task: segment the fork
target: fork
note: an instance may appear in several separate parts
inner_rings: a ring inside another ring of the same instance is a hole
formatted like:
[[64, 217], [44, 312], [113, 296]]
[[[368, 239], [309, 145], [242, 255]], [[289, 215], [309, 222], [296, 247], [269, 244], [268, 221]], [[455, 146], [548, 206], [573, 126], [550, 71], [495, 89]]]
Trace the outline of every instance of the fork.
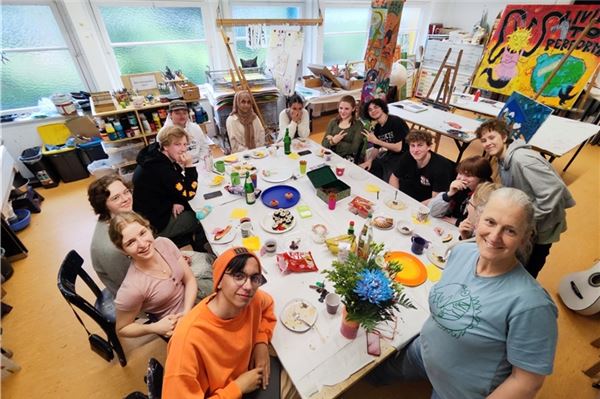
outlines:
[[316, 325], [316, 323], [312, 324], [312, 325], [302, 318], [299, 313], [293, 311], [292, 316], [294, 320], [299, 321], [306, 325], [310, 329], [312, 329], [317, 332], [322, 342], [326, 342], [325, 338], [323, 336], [319, 330]]

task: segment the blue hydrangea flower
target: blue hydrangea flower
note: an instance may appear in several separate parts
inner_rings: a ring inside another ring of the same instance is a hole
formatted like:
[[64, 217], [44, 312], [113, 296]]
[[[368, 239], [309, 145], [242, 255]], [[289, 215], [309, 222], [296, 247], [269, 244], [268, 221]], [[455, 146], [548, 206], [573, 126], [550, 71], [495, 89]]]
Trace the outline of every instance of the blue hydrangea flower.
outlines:
[[394, 292], [390, 285], [391, 285], [389, 280], [381, 270], [364, 270], [359, 274], [360, 278], [354, 290], [354, 291], [362, 300], [366, 300], [374, 304], [378, 305], [393, 298]]

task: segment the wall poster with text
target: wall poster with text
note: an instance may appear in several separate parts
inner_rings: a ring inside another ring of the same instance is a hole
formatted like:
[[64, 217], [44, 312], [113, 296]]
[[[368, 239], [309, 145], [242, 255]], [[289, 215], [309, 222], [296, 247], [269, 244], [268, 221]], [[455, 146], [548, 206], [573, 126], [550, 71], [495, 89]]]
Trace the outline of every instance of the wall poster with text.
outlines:
[[[596, 5], [508, 5], [505, 10], [490, 39], [478, 71], [471, 86], [510, 96], [515, 90], [529, 97], [534, 97], [544, 83], [590, 22], [600, 17], [600, 7]], [[596, 22], [573, 51], [537, 100], [550, 106], [566, 109], [570, 109], [594, 72], [600, 60], [600, 23]]]

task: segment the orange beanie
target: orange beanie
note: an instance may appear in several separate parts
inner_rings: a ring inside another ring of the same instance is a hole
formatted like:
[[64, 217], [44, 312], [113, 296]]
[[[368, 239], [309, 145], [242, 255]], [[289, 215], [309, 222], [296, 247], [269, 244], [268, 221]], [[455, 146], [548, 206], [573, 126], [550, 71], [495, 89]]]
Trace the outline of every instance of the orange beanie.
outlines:
[[247, 254], [255, 258], [259, 266], [259, 272], [261, 272], [261, 263], [258, 257], [253, 253], [249, 251], [244, 247], [234, 247], [227, 250], [217, 257], [213, 264], [213, 290], [216, 292], [219, 284], [227, 267], [234, 258], [241, 255]]

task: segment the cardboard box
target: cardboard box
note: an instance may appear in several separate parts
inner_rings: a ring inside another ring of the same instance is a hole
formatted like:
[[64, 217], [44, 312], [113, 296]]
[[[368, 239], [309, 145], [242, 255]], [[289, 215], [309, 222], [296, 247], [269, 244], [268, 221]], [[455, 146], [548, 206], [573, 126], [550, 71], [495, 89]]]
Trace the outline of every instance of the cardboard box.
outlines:
[[303, 86], [308, 88], [321, 87], [322, 84], [320, 78], [313, 76], [304, 76], [302, 77], [303, 81]]
[[116, 104], [110, 92], [108, 91], [103, 91], [101, 92], [96, 92], [90, 93], [91, 99], [93, 106], [94, 112], [97, 113], [108, 112], [116, 110], [117, 108]]
[[187, 100], [191, 101], [200, 99], [200, 94], [198, 86], [191, 83], [177, 83], [176, 85], [178, 94], [184, 99], [182, 100]]
[[343, 78], [338, 77], [338, 79], [342, 86], [345, 90], [352, 90], [362, 88], [364, 81], [365, 80], [361, 78], [359, 79], [353, 79], [347, 80]]
[[351, 195], [351, 189], [348, 185], [337, 178], [329, 166], [326, 165], [308, 172], [307, 174], [312, 184], [317, 189], [316, 193], [319, 198], [328, 204], [329, 194], [334, 193], [336, 194], [336, 201], [339, 201]]

